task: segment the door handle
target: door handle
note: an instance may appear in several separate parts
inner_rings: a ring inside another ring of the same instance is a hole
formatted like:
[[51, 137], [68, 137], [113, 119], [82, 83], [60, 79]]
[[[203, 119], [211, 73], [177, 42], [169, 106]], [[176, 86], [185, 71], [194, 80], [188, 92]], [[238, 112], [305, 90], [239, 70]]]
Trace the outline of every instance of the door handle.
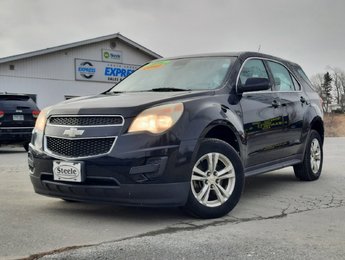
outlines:
[[273, 100], [272, 103], [272, 107], [275, 108], [279, 107], [280, 104], [279, 103], [277, 100]]
[[306, 103], [306, 99], [302, 96], [300, 98], [301, 103]]
[[222, 104], [221, 106], [221, 110], [224, 112], [226, 112], [231, 109], [227, 106]]

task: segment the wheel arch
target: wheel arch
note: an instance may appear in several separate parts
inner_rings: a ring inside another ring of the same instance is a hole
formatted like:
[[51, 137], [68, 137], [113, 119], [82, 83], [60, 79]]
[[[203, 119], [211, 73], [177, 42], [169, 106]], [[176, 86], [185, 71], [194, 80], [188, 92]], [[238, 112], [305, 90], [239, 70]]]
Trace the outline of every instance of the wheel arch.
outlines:
[[322, 119], [320, 118], [322, 117], [317, 116], [311, 121], [310, 126], [310, 130], [314, 130], [318, 132], [320, 135], [322, 142], [324, 142], [324, 124]]
[[200, 137], [203, 139], [206, 138], [213, 138], [218, 139], [224, 141], [230, 145], [238, 152], [240, 156], [243, 152], [242, 150], [241, 139], [240, 135], [236, 129], [231, 123], [224, 120], [216, 120], [211, 123], [205, 128]]
[[304, 123], [307, 124], [306, 130], [304, 136], [304, 138], [302, 139], [304, 143], [302, 153], [304, 158], [306, 151], [307, 145], [306, 145], [310, 136], [311, 131], [314, 130], [318, 132], [321, 138], [322, 144], [324, 143], [324, 125], [322, 117], [318, 115], [316, 115], [311, 119]]
[[232, 146], [238, 153], [242, 160], [243, 150], [245, 148], [244, 137], [243, 123], [239, 113], [240, 108], [234, 105], [234, 106], [229, 107], [219, 102], [221, 96], [211, 100], [207, 100], [204, 102], [192, 102], [188, 103], [190, 113], [186, 119], [186, 125], [189, 125], [185, 129], [183, 137], [184, 140], [189, 140], [194, 139], [196, 143], [193, 148], [192, 155], [192, 161], [194, 161], [200, 148], [200, 143], [206, 138], [215, 138], [226, 142]]

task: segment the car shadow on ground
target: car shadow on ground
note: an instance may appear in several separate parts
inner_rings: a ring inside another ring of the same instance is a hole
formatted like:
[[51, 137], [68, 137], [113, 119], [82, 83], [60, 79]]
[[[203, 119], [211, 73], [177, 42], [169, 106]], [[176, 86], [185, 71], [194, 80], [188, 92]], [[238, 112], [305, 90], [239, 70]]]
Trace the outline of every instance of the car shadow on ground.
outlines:
[[245, 184], [244, 191], [242, 196], [247, 199], [252, 197], [256, 197], [260, 194], [264, 193], [267, 194], [271, 194], [272, 196], [276, 193], [284, 189], [288, 188], [290, 184], [303, 183], [297, 179], [294, 174], [293, 169], [290, 167], [282, 170], [266, 173], [261, 175], [253, 176], [246, 178]]
[[62, 200], [53, 200], [49, 205], [49, 207], [42, 208], [43, 211], [57, 215], [69, 215], [74, 217], [93, 220], [96, 219], [99, 221], [111, 221], [126, 220], [126, 222], [136, 222], [140, 220], [141, 223], [155, 223], [160, 221], [169, 220], [176, 221], [185, 219], [186, 220], [191, 218], [178, 208], [174, 208], [168, 207], [164, 208], [142, 207], [129, 207], [106, 204], [98, 204], [82, 202], [66, 202]]
[[23, 147], [19, 147], [15, 146], [17, 147], [7, 146], [1, 146], [0, 149], [0, 154], [8, 154], [23, 153], [27, 153]]
[[[188, 215], [179, 208], [163, 208], [127, 207], [104, 204], [96, 204], [81, 202], [67, 202], [57, 199], [52, 199], [51, 202], [40, 209], [46, 213], [51, 213], [55, 215], [61, 215], [87, 219], [97, 219], [100, 221], [112, 221], [125, 220], [129, 222], [135, 222], [139, 220], [142, 223], [154, 223], [158, 221], [181, 221], [196, 220], [196, 219]], [[243, 202], [256, 198], [263, 195], [270, 196], [274, 196], [282, 190], [288, 188], [289, 184], [299, 182], [294, 176], [292, 168], [281, 171], [276, 171], [261, 175], [250, 177], [246, 179], [245, 189], [242, 198]]]

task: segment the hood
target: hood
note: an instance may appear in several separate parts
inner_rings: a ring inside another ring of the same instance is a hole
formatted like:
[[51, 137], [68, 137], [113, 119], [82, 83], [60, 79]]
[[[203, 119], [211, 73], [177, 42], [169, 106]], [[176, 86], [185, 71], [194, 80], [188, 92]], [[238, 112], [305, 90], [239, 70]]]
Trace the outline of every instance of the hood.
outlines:
[[126, 117], [131, 117], [135, 116], [145, 109], [162, 103], [171, 102], [177, 102], [189, 99], [193, 99], [207, 95], [215, 91], [191, 91], [189, 92], [128, 92], [112, 94], [113, 95], [102, 94], [94, 96], [89, 96], [71, 99], [60, 103], [54, 106], [50, 107], [48, 115], [108, 115], [118, 114]]

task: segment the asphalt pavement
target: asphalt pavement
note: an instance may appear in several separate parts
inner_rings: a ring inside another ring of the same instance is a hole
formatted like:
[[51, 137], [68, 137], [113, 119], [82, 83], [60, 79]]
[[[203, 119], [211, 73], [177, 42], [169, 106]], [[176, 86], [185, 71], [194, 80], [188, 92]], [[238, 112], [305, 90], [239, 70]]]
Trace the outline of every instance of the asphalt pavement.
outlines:
[[61, 200], [34, 194], [28, 175], [26, 154], [22, 148], [4, 147], [0, 148], [0, 207], [0, 259], [32, 258], [59, 259], [279, 259], [345, 259], [345, 138], [327, 138], [324, 147], [325, 153], [324, 168], [321, 178], [314, 182], [301, 182], [294, 178], [292, 167], [256, 176], [247, 179], [244, 193], [238, 205], [228, 216], [213, 220], [199, 220], [187, 216], [178, 209], [156, 208], [131, 208], [81, 203], [68, 203]]

